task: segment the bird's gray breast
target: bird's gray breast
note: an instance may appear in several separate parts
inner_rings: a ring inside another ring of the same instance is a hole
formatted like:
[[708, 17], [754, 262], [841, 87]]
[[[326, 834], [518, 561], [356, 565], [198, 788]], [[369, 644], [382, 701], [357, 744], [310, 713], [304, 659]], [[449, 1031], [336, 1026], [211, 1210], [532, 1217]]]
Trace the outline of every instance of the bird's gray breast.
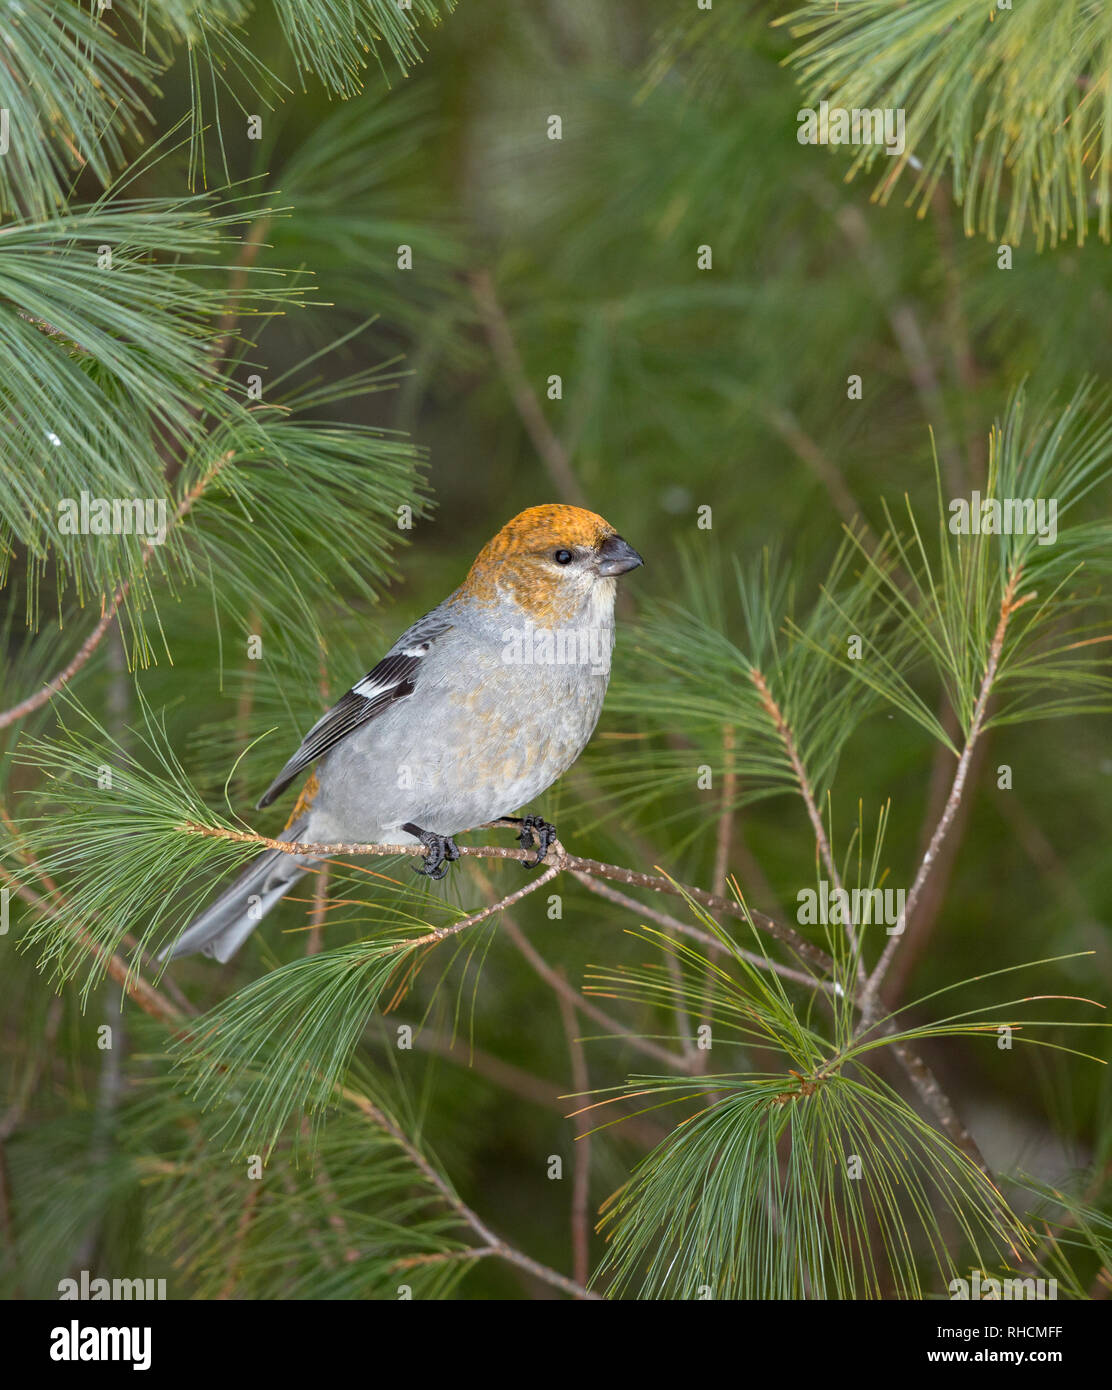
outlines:
[[318, 766], [319, 790], [313, 806], [314, 839], [408, 841], [397, 828], [407, 821], [441, 834], [455, 834], [527, 806], [577, 759], [598, 721], [609, 677], [611, 630], [575, 628], [549, 630], [487, 622], [483, 631], [460, 624], [437, 640], [423, 662], [413, 694], [400, 700], [329, 753]]

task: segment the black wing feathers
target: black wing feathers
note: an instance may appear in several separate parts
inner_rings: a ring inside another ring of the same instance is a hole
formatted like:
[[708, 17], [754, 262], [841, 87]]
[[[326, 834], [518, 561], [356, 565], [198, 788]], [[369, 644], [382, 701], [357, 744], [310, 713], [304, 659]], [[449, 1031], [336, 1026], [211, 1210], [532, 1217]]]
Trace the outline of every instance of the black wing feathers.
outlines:
[[418, 623], [391, 654], [387, 655], [371, 672], [348, 691], [309, 731], [298, 749], [257, 803], [258, 810], [272, 803], [305, 768], [357, 729], [397, 701], [411, 695], [415, 687], [415, 675], [434, 637], [447, 630], [447, 624], [423, 629]]

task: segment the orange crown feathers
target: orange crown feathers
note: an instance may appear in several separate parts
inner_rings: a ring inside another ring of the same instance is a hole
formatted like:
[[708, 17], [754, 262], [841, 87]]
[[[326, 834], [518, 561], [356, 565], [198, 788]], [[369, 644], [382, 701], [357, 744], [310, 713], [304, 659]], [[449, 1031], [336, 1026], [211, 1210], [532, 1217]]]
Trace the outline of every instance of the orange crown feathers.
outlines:
[[[477, 602], [490, 602], [495, 598], [497, 587], [496, 574], [518, 569], [517, 562], [524, 562], [522, 578], [529, 572], [528, 590], [529, 606], [549, 608], [555, 604], [559, 585], [555, 578], [536, 576], [529, 561], [542, 556], [557, 547], [588, 547], [596, 549], [616, 531], [603, 517], [584, 509], [564, 504], [547, 504], [526, 509], [510, 520], [479, 552], [459, 593]], [[517, 587], [518, 574], [510, 576], [510, 587]]]
[[575, 506], [556, 504], [547, 504], [526, 509], [510, 520], [487, 544], [476, 559], [475, 568], [497, 562], [513, 555], [541, 552], [555, 545], [597, 547], [610, 535], [615, 534], [614, 528], [599, 515]]

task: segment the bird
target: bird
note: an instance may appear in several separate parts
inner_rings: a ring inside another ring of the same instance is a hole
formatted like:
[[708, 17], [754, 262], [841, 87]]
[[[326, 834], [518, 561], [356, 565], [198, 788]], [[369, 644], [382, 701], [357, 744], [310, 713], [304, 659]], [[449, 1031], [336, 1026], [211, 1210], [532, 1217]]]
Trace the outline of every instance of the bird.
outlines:
[[[454, 836], [502, 820], [518, 826], [521, 847], [536, 846], [525, 867], [540, 865], [556, 837], [554, 826], [538, 814], [510, 814], [531, 804], [575, 762], [595, 730], [609, 680], [618, 578], [645, 561], [600, 515], [576, 506], [546, 503], [518, 513], [481, 549], [460, 587], [403, 633], [380, 661], [313, 725], [257, 803], [257, 810], [269, 806], [307, 769], [312, 768], [278, 841], [298, 844], [374, 843], [424, 846], [425, 856], [416, 872], [440, 880], [460, 854]], [[316, 861], [280, 848], [263, 851], [161, 954], [163, 961], [199, 953], [222, 963], [229, 961], [264, 917]]]

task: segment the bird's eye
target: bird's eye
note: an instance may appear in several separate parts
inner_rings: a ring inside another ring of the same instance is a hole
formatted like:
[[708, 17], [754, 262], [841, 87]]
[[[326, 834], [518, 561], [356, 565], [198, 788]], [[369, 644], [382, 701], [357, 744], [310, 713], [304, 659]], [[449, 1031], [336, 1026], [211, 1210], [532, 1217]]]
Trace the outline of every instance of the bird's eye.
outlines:
[[555, 551], [553, 557], [556, 563], [563, 565], [569, 564], [573, 558], [572, 552], [562, 548]]

